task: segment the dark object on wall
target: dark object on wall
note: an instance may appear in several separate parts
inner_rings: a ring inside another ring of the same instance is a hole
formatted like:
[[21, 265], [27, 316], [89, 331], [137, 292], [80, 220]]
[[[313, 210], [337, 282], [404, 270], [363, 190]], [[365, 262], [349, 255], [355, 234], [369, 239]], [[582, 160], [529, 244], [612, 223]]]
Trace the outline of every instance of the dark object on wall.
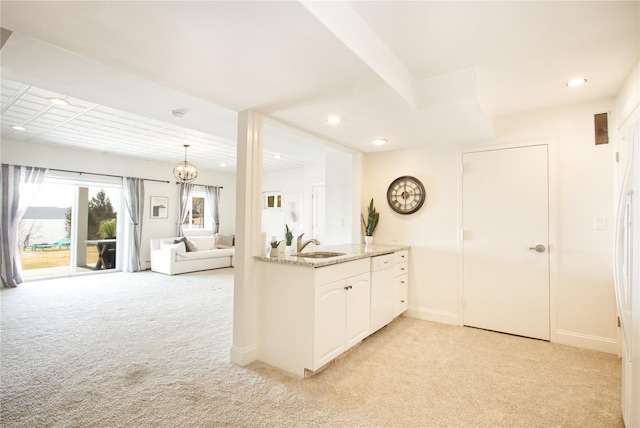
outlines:
[[609, 144], [608, 127], [608, 113], [594, 114], [595, 139], [595, 145], [605, 144]]
[[406, 215], [414, 213], [420, 209], [426, 200], [426, 192], [422, 183], [416, 178], [412, 176], [403, 176], [394, 180], [390, 185], [387, 191], [387, 200], [390, 207], [397, 213]]

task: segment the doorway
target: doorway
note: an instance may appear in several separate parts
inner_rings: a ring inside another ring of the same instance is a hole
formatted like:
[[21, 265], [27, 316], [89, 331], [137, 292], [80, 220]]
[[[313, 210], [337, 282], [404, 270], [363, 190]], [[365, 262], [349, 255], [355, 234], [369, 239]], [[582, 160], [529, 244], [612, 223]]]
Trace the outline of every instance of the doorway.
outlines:
[[20, 257], [24, 279], [28, 280], [116, 270], [117, 219], [121, 190], [116, 183], [106, 182], [82, 182], [71, 179], [47, 176], [19, 225]]
[[545, 144], [528, 146], [465, 152], [462, 156], [462, 244], [463, 324], [481, 328], [550, 341], [549, 217], [549, 147]]

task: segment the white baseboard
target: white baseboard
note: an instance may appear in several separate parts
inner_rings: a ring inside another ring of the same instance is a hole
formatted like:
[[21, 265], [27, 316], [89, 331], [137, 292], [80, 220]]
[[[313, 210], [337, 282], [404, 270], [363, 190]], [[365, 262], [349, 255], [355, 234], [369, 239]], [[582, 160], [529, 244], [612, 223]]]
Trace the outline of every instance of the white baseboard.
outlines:
[[243, 349], [233, 346], [231, 347], [230, 354], [230, 358], [231, 362], [239, 365], [244, 366], [256, 360], [257, 358], [257, 347], [254, 345], [247, 348]]
[[461, 325], [461, 321], [459, 316], [457, 313], [442, 311], [420, 308], [410, 308], [404, 313], [405, 316], [419, 319], [437, 322], [441, 323], [457, 325]]
[[590, 335], [579, 333], [560, 330], [556, 330], [556, 343], [567, 345], [609, 353], [616, 354], [619, 352], [619, 345], [616, 338], [609, 338]]

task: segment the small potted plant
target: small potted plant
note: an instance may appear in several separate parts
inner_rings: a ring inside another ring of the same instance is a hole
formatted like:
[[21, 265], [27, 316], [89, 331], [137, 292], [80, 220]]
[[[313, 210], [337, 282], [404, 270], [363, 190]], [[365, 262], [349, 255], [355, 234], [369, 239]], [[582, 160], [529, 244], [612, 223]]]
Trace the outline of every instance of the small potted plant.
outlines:
[[278, 247], [281, 241], [277, 241], [275, 237], [272, 237], [271, 241], [270, 242], [271, 249], [270, 250], [270, 257], [278, 257]]
[[368, 207], [368, 215], [366, 223], [363, 215], [361, 215], [362, 219], [362, 223], [364, 227], [365, 233], [365, 244], [368, 246], [373, 243], [373, 234], [378, 224], [379, 214], [376, 210], [374, 206], [373, 198], [372, 198]]
[[285, 225], [285, 242], [286, 248], [285, 246], [285, 251], [286, 255], [291, 253], [293, 237], [293, 229], [290, 229], [286, 223]]

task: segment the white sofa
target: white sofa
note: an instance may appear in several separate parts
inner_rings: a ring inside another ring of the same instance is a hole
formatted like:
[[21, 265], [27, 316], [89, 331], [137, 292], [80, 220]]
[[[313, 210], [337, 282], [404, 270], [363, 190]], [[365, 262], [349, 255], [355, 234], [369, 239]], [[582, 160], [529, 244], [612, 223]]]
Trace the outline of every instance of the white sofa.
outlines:
[[[235, 251], [233, 247], [233, 235], [223, 235], [218, 234], [211, 236], [191, 236], [186, 238], [155, 238], [150, 240], [151, 264], [151, 270], [169, 275], [234, 266], [234, 259]], [[188, 251], [185, 242], [188, 244], [190, 251]], [[179, 240], [183, 242], [174, 243]]]

